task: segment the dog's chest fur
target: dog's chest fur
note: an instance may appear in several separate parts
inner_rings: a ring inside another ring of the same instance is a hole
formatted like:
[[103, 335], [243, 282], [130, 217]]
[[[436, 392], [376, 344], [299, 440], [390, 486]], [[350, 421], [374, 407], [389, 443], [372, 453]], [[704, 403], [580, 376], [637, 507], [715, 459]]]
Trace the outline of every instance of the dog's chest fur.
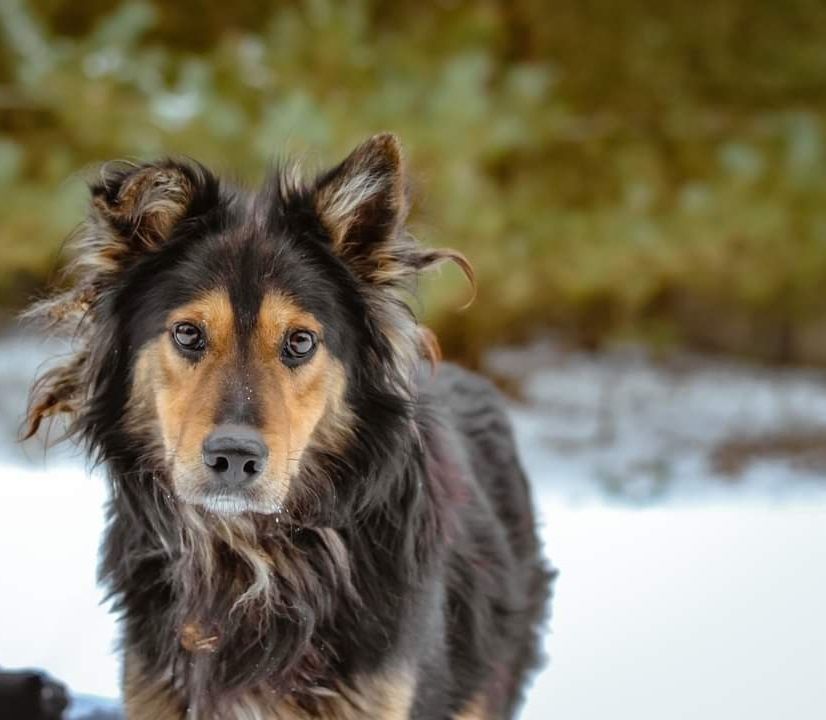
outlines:
[[[380, 585], [377, 578], [364, 578], [364, 568], [354, 572], [351, 539], [330, 528], [276, 528], [274, 522], [241, 517], [229, 524], [183, 506], [172, 506], [155, 516], [156, 533], [151, 544], [122, 553], [130, 534], [123, 526], [123, 513], [116, 515], [106, 547], [121, 560], [128, 558], [129, 570], [107, 553], [115, 576], [124, 584], [126, 630], [125, 693], [128, 718], [193, 718], [301, 720], [307, 719], [352, 720], [371, 717], [409, 718], [414, 690], [414, 674], [405, 664], [379, 654], [375, 641], [386, 647], [389, 635], [370, 639], [371, 627], [379, 625], [390, 633], [400, 607], [397, 602], [392, 616], [376, 617], [363, 605], [361, 588]], [[379, 570], [387, 590], [398, 594], [399, 588], [386, 568]], [[343, 675], [342, 666], [359, 668]]]
[[[370, 677], [358, 678], [348, 690], [320, 692], [311, 712], [292, 697], [278, 697], [264, 689], [245, 693], [229, 704], [220, 713], [221, 720], [311, 720], [320, 717], [330, 720], [364, 720], [368, 718], [381, 718], [385, 720], [407, 720], [410, 715], [414, 694], [414, 681], [412, 673], [404, 668], [380, 672]], [[181, 720], [185, 717], [194, 719], [215, 717], [212, 711], [205, 714], [194, 704], [184, 701], [160, 679], [151, 680], [144, 674], [139, 660], [133, 656], [126, 656], [124, 691], [127, 717], [131, 720]]]

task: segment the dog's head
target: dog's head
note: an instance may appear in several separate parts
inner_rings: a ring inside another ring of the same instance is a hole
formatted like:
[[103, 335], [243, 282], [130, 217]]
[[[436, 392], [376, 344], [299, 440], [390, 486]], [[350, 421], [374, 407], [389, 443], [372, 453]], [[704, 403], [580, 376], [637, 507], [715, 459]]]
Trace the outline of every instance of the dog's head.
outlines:
[[282, 168], [256, 193], [223, 182], [195, 163], [170, 161], [141, 165], [107, 165], [93, 185], [89, 218], [79, 234], [73, 288], [39, 305], [37, 311], [73, 331], [77, 346], [74, 356], [39, 379], [32, 396], [29, 432], [34, 433], [43, 418], [63, 411], [71, 414], [70, 430], [84, 437], [101, 458], [123, 473], [154, 473], [178, 499], [217, 513], [277, 513], [290, 498], [297, 506], [328, 491], [345, 497], [353, 489], [340, 486], [348, 472], [354, 485], [381, 453], [390, 451], [411, 416], [413, 374], [427, 337], [405, 303], [405, 289], [418, 272], [451, 258], [470, 274], [466, 261], [454, 251], [421, 249], [404, 231], [407, 203], [403, 162], [397, 138], [384, 134], [368, 140], [337, 166], [306, 184], [293, 172]]

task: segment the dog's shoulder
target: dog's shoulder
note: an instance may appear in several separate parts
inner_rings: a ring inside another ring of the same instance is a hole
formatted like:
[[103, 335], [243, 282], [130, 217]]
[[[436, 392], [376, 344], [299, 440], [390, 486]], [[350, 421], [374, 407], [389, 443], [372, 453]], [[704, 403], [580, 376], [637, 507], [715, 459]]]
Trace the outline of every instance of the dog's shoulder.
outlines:
[[491, 380], [478, 373], [451, 362], [441, 362], [433, 369], [421, 369], [419, 377], [419, 386], [421, 394], [435, 404], [448, 407], [455, 413], [463, 413], [476, 409], [488, 408], [492, 411], [505, 412], [505, 401], [503, 395]]
[[434, 372], [420, 376], [420, 401], [462, 438], [462, 442], [470, 449], [479, 444], [489, 451], [512, 453], [514, 449], [513, 433], [505, 398], [498, 388], [488, 378], [453, 363], [441, 363]]

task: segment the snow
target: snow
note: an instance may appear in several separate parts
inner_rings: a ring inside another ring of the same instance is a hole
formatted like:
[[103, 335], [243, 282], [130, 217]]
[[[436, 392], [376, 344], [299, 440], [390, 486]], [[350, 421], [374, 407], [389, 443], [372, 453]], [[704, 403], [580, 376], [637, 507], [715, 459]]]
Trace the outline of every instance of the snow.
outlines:
[[43, 668], [78, 692], [113, 696], [119, 693], [119, 672], [117, 656], [113, 654], [116, 634], [114, 620], [103, 603], [103, 591], [96, 586], [97, 553], [103, 525], [102, 505], [105, 498], [104, 484], [99, 477], [89, 478], [82, 466], [60, 465], [38, 470], [7, 465], [0, 465], [0, 570], [0, 661], [6, 667], [32, 667]]
[[[545, 542], [559, 570], [547, 649], [551, 661], [528, 695], [524, 720], [604, 718], [618, 712], [638, 720], [686, 717], [771, 719], [786, 715], [800, 720], [820, 719], [826, 696], [826, 507], [794, 502], [777, 506], [757, 501], [702, 507], [675, 506], [640, 509], [576, 503], [545, 489], [538, 497]], [[118, 660], [112, 652], [117, 631], [94, 582], [96, 549], [102, 524], [103, 483], [77, 467], [61, 466], [39, 471], [3, 465], [0, 508], [0, 546], [6, 549], [0, 561], [0, 653], [6, 666], [41, 666], [79, 692], [108, 696], [118, 694]]]
[[592, 504], [573, 507], [545, 494], [542, 499], [546, 542], [559, 569], [547, 650], [551, 661], [529, 694], [524, 720], [566, 719], [585, 720], [624, 717], [646, 720], [692, 718], [821, 719], [826, 702], [826, 509], [801, 503], [777, 507], [753, 503], [698, 508], [672, 507], [640, 510], [613, 508]]
[[[643, 720], [669, 718], [821, 720], [826, 701], [826, 485], [817, 470], [778, 458], [752, 461], [736, 479], [720, 477], [708, 461], [714, 445], [743, 426], [756, 433], [791, 427], [817, 428], [826, 423], [826, 386], [820, 376], [705, 365], [677, 376], [644, 360], [556, 354], [546, 348], [502, 352], [490, 361], [522, 376], [530, 403], [514, 406], [513, 415], [522, 454], [533, 482], [545, 545], [559, 571], [546, 645], [550, 661], [529, 692], [522, 720], [586, 720], [617, 716]], [[96, 552], [101, 532], [105, 485], [99, 475], [88, 476], [80, 460], [64, 453], [46, 459], [31, 445], [25, 453], [0, 438], [0, 662], [7, 667], [40, 666], [78, 692], [111, 697], [118, 695], [117, 630], [95, 583]], [[22, 393], [43, 350], [38, 340], [15, 341], [11, 348], [0, 341], [0, 393], [21, 409]], [[526, 358], [537, 366], [525, 369]]]
[[488, 357], [487, 370], [518, 384], [524, 401], [512, 408], [518, 443], [535, 485], [565, 496], [572, 503], [584, 501], [644, 505], [680, 502], [687, 505], [742, 501], [753, 497], [785, 503], [798, 497], [805, 502], [826, 502], [825, 461], [817, 465], [816, 446], [786, 457], [756, 456], [738, 473], [723, 475], [714, 465], [715, 451], [731, 440], [800, 438], [821, 439], [822, 451], [826, 451], [826, 375], [810, 371], [765, 369], [688, 357], [670, 366], [654, 363], [638, 350], [598, 354], [562, 351], [548, 341], [527, 348], [494, 351]]

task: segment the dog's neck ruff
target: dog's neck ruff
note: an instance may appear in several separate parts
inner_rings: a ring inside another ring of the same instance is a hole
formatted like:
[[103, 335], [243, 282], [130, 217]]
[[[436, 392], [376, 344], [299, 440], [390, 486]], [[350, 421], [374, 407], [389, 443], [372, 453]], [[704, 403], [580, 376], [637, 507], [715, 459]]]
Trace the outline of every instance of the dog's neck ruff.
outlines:
[[[103, 579], [108, 582], [124, 616], [127, 644], [141, 656], [144, 667], [154, 677], [169, 678], [170, 690], [206, 713], [244, 692], [265, 692], [306, 706], [310, 717], [320, 695], [337, 693], [393, 640], [402, 608], [398, 603], [428, 570], [434, 547], [440, 546], [436, 504], [423, 497], [425, 467], [422, 452], [410, 452], [405, 462], [382, 480], [392, 492], [355, 523], [337, 528], [299, 526], [282, 517], [249, 514], [224, 518], [181, 503], [162, 490], [163, 478], [147, 474], [122, 476], [115, 484], [103, 566]], [[363, 593], [388, 595], [376, 611], [368, 610], [361, 599]], [[411, 511], [402, 518], [392, 510], [401, 501]], [[418, 433], [414, 445], [426, 450]]]

